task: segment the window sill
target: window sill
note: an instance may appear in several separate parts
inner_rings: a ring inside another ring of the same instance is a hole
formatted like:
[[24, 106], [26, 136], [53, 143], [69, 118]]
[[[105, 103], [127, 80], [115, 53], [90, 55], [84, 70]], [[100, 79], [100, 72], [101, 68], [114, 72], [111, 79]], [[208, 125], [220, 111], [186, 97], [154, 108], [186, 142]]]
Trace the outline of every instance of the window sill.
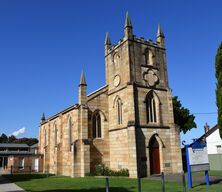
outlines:
[[93, 143], [95, 141], [103, 141], [105, 139], [103, 138], [94, 138], [92, 139]]
[[150, 122], [149, 124], [145, 124], [138, 126], [141, 128], [155, 128], [162, 129], [160, 128], [165, 129], [170, 129], [170, 127], [168, 126], [164, 126], [158, 123], [156, 124], [152, 123], [152, 125]]
[[19, 170], [24, 170], [24, 167], [19, 167]]

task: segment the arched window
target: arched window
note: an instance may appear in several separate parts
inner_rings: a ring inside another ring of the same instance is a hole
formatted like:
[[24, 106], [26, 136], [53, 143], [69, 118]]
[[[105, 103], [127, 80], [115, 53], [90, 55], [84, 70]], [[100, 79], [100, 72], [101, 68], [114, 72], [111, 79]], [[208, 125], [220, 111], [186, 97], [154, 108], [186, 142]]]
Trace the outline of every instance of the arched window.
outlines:
[[94, 114], [93, 113], [92, 122], [92, 134], [93, 138], [101, 138], [101, 118], [99, 112], [98, 112]]
[[54, 144], [56, 148], [57, 145], [57, 130], [58, 132], [56, 122], [54, 125], [54, 139], [55, 143]]
[[71, 152], [72, 140], [72, 121], [71, 116], [68, 121], [68, 125], [69, 137], [69, 144], [70, 150]]
[[151, 49], [147, 48], [147, 50], [146, 48], [144, 53], [145, 57], [145, 61], [147, 65], [153, 65], [154, 63], [154, 55]]
[[47, 145], [47, 141], [46, 138], [47, 140], [46, 130], [44, 126], [43, 130], [44, 144], [45, 147]]
[[151, 92], [147, 95], [146, 100], [146, 111], [147, 119], [147, 123], [157, 123], [158, 118], [157, 117], [157, 109], [158, 105], [157, 101], [154, 96], [153, 92]]
[[116, 52], [113, 57], [113, 61], [116, 69], [117, 68], [118, 68], [120, 64], [120, 57], [118, 53]]
[[122, 124], [122, 103], [120, 99], [121, 98], [118, 98], [116, 103], [117, 115], [117, 122], [118, 124]]

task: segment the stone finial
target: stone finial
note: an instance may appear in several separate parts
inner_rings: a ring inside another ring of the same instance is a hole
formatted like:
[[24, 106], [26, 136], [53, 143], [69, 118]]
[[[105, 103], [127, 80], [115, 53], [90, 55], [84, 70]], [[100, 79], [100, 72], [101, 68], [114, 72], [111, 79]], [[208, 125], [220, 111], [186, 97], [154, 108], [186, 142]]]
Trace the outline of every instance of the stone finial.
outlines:
[[78, 92], [79, 96], [79, 105], [85, 105], [87, 101], [87, 92], [86, 90], [87, 86], [84, 74], [84, 71], [82, 70], [80, 81], [79, 88], [79, 94]]
[[42, 122], [46, 120], [44, 112], [42, 113], [41, 122]]
[[158, 28], [157, 33], [156, 41], [158, 45], [164, 48], [165, 46], [165, 39], [164, 41], [165, 37], [164, 34], [160, 26], [160, 24], [158, 24]]
[[127, 11], [126, 16], [124, 30], [124, 35], [126, 39], [133, 39], [133, 34], [132, 27], [133, 29], [131, 21], [129, 17], [128, 13]]
[[164, 34], [161, 28], [160, 24], [158, 24], [157, 37], [163, 37], [164, 39]]
[[111, 45], [111, 42], [108, 31], [106, 34], [105, 41], [105, 45]]
[[132, 27], [132, 25], [128, 12], [126, 14], [125, 24], [124, 28], [130, 27], [131, 29]]
[[87, 85], [86, 82], [85, 77], [83, 69], [82, 71], [80, 81], [80, 82], [79, 86], [83, 85], [86, 86]]

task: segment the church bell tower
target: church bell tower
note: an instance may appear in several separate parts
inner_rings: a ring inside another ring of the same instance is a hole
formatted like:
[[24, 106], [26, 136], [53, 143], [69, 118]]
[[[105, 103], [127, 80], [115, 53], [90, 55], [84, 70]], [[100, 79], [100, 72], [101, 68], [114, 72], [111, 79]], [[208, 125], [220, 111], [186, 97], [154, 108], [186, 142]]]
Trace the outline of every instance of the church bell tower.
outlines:
[[[108, 86], [108, 102], [110, 107], [109, 114], [110, 147], [111, 151], [110, 153], [111, 161], [116, 162], [110, 165], [114, 169], [127, 166], [123, 163], [127, 155], [130, 168], [130, 174], [136, 176], [144, 176], [152, 174], [157, 174], [162, 171], [169, 172], [178, 172], [175, 170], [182, 170], [181, 157], [175, 160], [174, 155], [180, 153], [180, 142], [178, 130], [174, 123], [171, 91], [168, 82], [165, 42], [165, 37], [160, 25], [158, 25], [156, 41], [148, 40], [142, 37], [138, 39], [133, 33], [133, 25], [127, 12], [124, 27], [124, 37], [119, 40], [117, 44], [112, 45], [108, 32], [105, 41], [106, 82]], [[112, 146], [112, 143], [116, 143], [120, 139], [118, 147], [128, 146], [128, 154], [121, 153], [116, 156], [115, 151], [115, 145]], [[156, 142], [158, 145], [158, 150], [156, 159], [152, 159], [149, 154], [152, 154]], [[158, 166], [154, 164], [158, 162]]]

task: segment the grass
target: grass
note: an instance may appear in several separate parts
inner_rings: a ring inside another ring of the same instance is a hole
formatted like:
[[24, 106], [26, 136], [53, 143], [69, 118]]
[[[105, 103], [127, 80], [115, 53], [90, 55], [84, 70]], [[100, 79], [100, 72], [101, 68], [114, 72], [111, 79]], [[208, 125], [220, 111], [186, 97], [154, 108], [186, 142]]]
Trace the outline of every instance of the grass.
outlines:
[[[222, 171], [209, 171], [209, 175], [211, 176], [215, 176], [222, 177]], [[204, 173], [205, 172], [197, 172], [193, 174], [198, 176], [202, 175], [203, 177]], [[222, 191], [222, 190], [221, 189], [221, 191]]]
[[[28, 175], [28, 174], [16, 174], [12, 176], [6, 176], [11, 180], [24, 189], [29, 192], [41, 192], [39, 191], [49, 192], [105, 192], [105, 179], [103, 178], [88, 177], [82, 178], [73, 178], [62, 176], [54, 176], [46, 177], [45, 175], [37, 174]], [[138, 192], [137, 185], [137, 179], [123, 178], [118, 178], [110, 178], [110, 192]], [[155, 180], [141, 179], [142, 192], [156, 192], [161, 191], [161, 181]], [[222, 185], [218, 183], [214, 184], [209, 187], [203, 184], [194, 183], [194, 188], [190, 191], [194, 192], [198, 191], [205, 192], [222, 192]], [[165, 192], [183, 192], [181, 183], [177, 182], [165, 182]], [[214, 173], [220, 176], [221, 173]]]

